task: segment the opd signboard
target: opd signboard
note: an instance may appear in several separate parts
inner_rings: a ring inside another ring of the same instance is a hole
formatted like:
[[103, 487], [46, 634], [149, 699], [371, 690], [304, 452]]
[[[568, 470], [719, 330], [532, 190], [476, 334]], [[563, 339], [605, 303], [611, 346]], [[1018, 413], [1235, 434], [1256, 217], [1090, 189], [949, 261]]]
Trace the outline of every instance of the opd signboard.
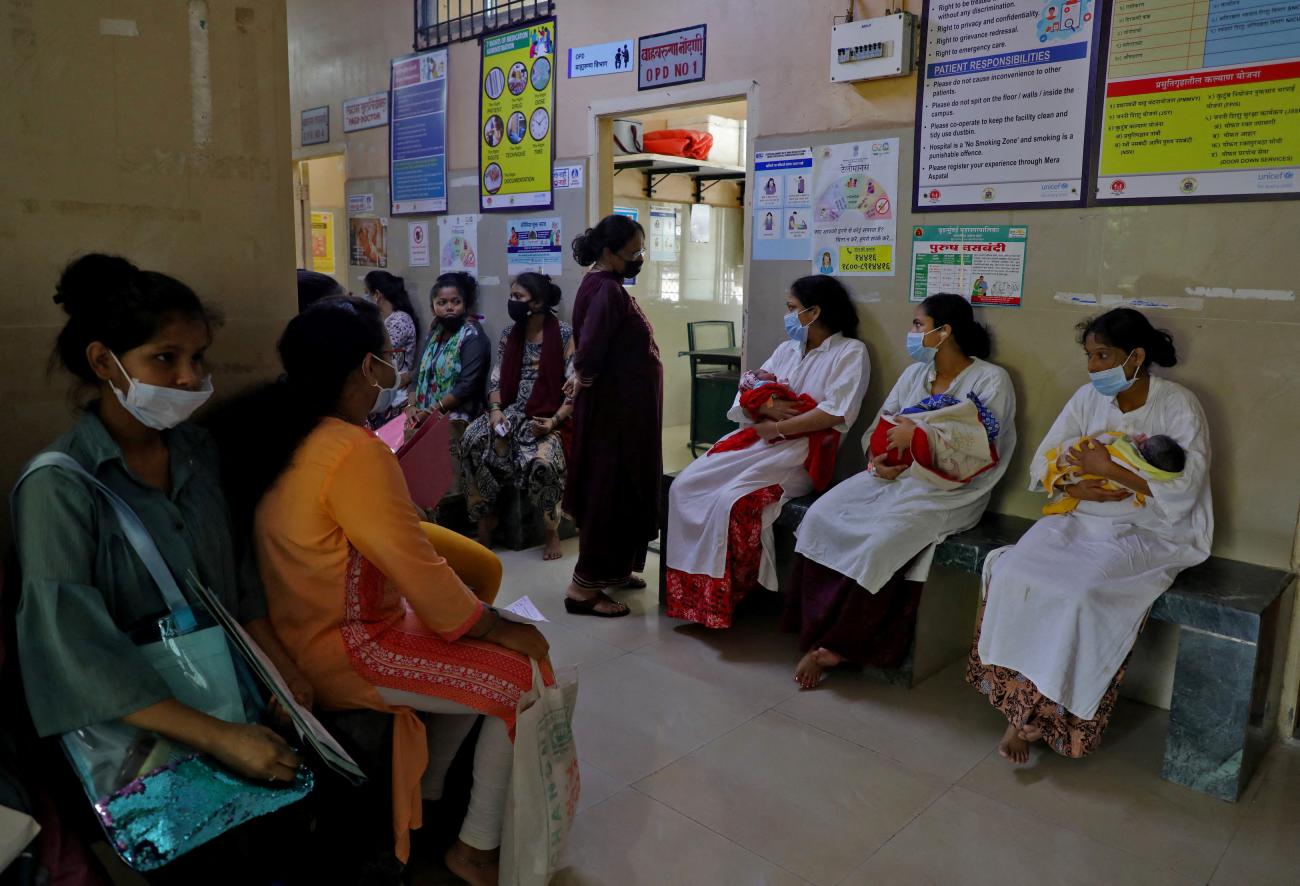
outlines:
[[640, 37], [638, 47], [639, 69], [638, 89], [642, 90], [658, 88], [703, 80], [705, 76], [707, 25], [701, 25]]

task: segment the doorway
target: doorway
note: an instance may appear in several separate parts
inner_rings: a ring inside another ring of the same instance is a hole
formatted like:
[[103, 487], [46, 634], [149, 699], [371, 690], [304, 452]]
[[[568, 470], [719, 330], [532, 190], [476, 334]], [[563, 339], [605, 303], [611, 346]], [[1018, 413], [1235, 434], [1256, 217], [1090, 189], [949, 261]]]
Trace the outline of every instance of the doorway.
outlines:
[[[663, 449], [665, 471], [677, 471], [735, 426], [724, 418], [738, 384], [744, 319], [746, 251], [744, 193], [748, 163], [748, 101], [742, 97], [602, 115], [597, 129], [608, 134], [599, 157], [602, 208], [636, 218], [646, 231], [646, 260], [638, 279], [627, 287], [652, 323], [664, 366]], [[687, 135], [661, 136], [665, 131]]]
[[293, 170], [295, 201], [295, 252], [298, 268], [317, 271], [333, 278], [347, 291], [354, 289], [347, 280], [348, 254], [348, 241], [345, 187], [346, 179], [346, 158], [343, 153], [294, 161]]

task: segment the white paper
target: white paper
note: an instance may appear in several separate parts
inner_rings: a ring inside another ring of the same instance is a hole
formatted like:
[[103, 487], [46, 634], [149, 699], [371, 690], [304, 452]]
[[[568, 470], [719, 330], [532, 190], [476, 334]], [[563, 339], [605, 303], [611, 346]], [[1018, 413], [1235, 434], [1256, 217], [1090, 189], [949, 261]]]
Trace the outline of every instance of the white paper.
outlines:
[[347, 212], [350, 214], [369, 213], [374, 213], [374, 196], [372, 192], [371, 194], [356, 194], [348, 195], [347, 200]]
[[409, 264], [413, 267], [426, 267], [430, 265], [429, 246], [429, 225], [427, 221], [420, 222], [410, 222], [408, 226], [408, 246]]
[[461, 214], [463, 215], [441, 216], [438, 220], [440, 247], [439, 254], [439, 273], [464, 272], [476, 277], [478, 273], [477, 250], [477, 229], [480, 218], [480, 214]]
[[537, 608], [528, 596], [523, 596], [513, 603], [499, 610], [502, 613], [509, 613], [531, 622], [545, 622], [549, 621]]
[[710, 242], [711, 214], [710, 204], [692, 204], [690, 216], [690, 238], [692, 243], [701, 244]]

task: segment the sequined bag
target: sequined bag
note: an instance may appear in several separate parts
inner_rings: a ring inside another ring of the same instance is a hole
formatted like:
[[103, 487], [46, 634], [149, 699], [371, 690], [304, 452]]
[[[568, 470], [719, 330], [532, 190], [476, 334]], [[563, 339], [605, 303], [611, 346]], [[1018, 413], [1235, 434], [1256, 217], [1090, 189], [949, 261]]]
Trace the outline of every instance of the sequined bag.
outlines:
[[[309, 769], [300, 766], [292, 785], [276, 786], [254, 783], [229, 773], [196, 750], [117, 720], [70, 731], [61, 736], [62, 745], [112, 846], [127, 864], [137, 871], [154, 870], [243, 823], [296, 802], [310, 792], [315, 781]], [[78, 474], [104, 495], [116, 513], [126, 537], [156, 583], [168, 609], [137, 645], [176, 698], [194, 709], [231, 722], [255, 722], [263, 709], [254, 679], [241, 657], [233, 654], [224, 630], [206, 609], [188, 604], [146, 527], [128, 504], [64, 453], [44, 453], [29, 464], [14, 489], [35, 470], [56, 466]]]

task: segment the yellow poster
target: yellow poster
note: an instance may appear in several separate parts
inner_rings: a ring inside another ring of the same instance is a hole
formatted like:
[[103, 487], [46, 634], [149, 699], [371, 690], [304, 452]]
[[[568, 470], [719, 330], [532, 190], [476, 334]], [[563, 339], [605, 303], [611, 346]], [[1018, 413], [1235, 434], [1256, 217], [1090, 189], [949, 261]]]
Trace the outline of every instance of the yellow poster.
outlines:
[[555, 19], [549, 19], [509, 32], [482, 39], [479, 140], [481, 209], [489, 211], [524, 207], [549, 208], [553, 206], [552, 179], [554, 101]]
[[334, 226], [334, 214], [329, 211], [311, 211], [311, 242], [312, 270], [322, 273], [332, 275], [335, 271]]

